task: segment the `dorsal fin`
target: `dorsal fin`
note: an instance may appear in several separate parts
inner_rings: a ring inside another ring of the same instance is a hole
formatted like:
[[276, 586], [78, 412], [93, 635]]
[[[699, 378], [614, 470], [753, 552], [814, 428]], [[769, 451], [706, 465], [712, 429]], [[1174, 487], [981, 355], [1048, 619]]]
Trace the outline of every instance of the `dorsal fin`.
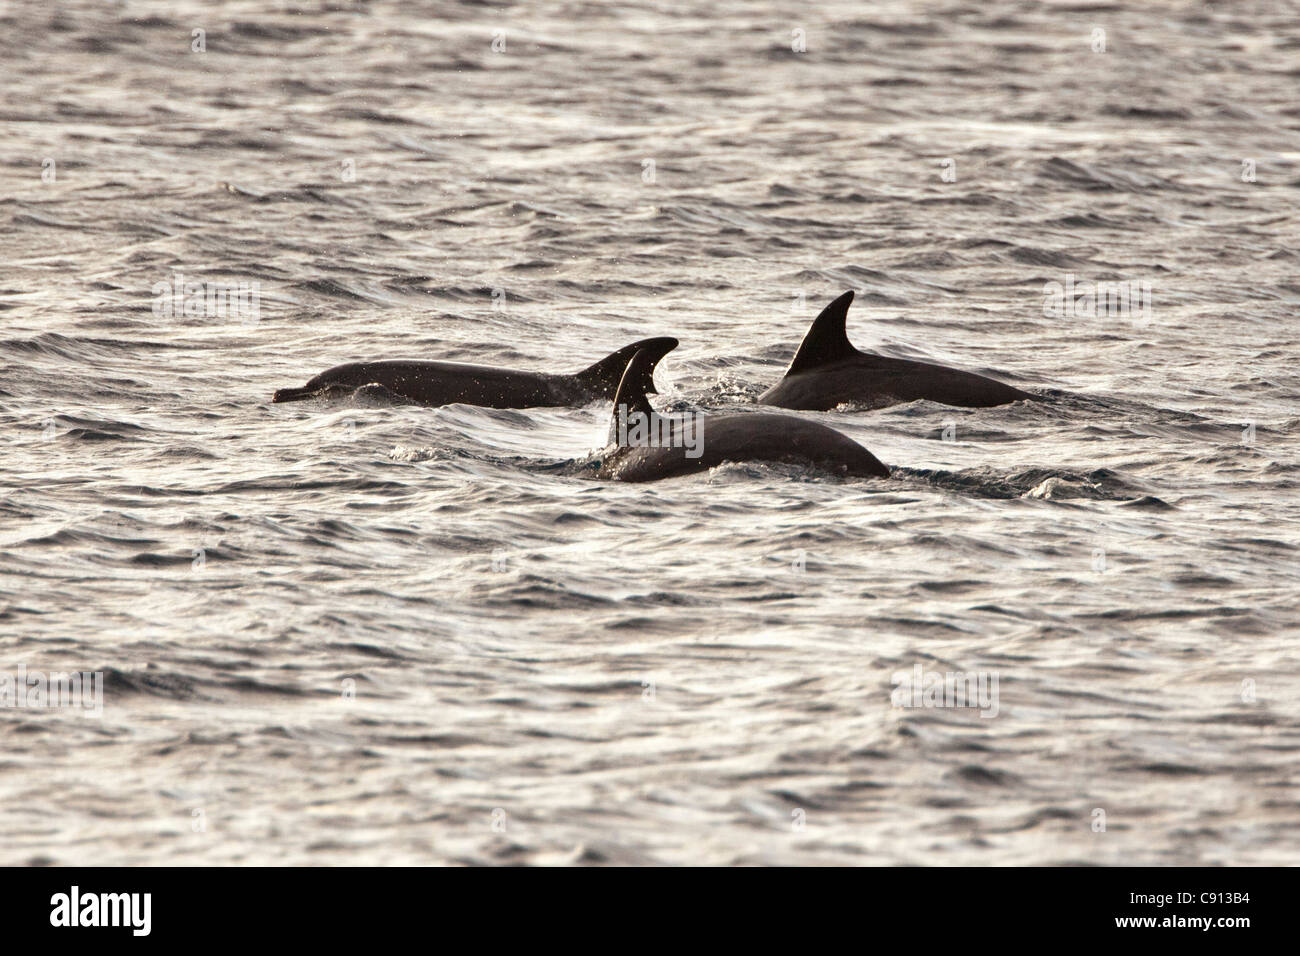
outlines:
[[861, 354], [848, 342], [845, 327], [848, 308], [855, 294], [850, 290], [834, 300], [817, 317], [806, 334], [785, 375], [797, 374]]
[[643, 383], [647, 392], [657, 393], [653, 380], [653, 372], [658, 360], [678, 345], [678, 340], [671, 337], [658, 337], [635, 342], [618, 350], [573, 376], [590, 392], [606, 397], [611, 397], [615, 394], [630, 361], [637, 351], [644, 349], [650, 354]]
[[615, 395], [608, 444], [619, 444], [620, 422], [624, 426], [621, 434], [626, 436], [628, 423], [636, 413], [644, 414], [648, 423], [656, 415], [646, 395], [645, 383], [649, 378], [657, 357], [651, 350], [642, 348], [637, 350], [625, 370]]

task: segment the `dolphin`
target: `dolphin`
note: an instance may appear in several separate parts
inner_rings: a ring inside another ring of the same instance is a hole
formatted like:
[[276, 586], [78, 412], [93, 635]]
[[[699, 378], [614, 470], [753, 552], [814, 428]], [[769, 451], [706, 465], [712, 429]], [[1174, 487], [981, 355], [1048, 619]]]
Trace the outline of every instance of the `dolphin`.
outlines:
[[628, 365], [616, 393], [608, 443], [612, 450], [605, 453], [597, 476], [632, 482], [648, 481], [704, 471], [728, 461], [800, 462], [847, 475], [887, 478], [891, 470], [860, 444], [827, 426], [788, 415], [753, 413], [712, 416], [693, 414], [675, 420], [658, 415], [650, 404], [644, 387], [655, 358], [650, 350], [638, 350]]
[[616, 351], [582, 371], [570, 375], [540, 373], [448, 362], [403, 360], [350, 363], [331, 368], [310, 379], [304, 387], [279, 388], [273, 395], [272, 402], [298, 401], [337, 389], [353, 390], [371, 384], [380, 384], [393, 394], [419, 405], [436, 406], [458, 403], [497, 408], [582, 405], [599, 398], [613, 398], [630, 359], [641, 351], [649, 357], [641, 384], [648, 392], [656, 392], [652, 376], [655, 364], [679, 342], [670, 336], [640, 340]]
[[942, 366], [861, 352], [849, 343], [845, 329], [847, 311], [855, 293], [848, 291], [829, 304], [812, 323], [783, 378], [757, 398], [760, 404], [803, 410], [830, 410], [844, 402], [863, 403], [877, 408], [923, 399], [945, 405], [969, 407], [989, 407], [1024, 400], [1041, 400], [1036, 396], [990, 378]]

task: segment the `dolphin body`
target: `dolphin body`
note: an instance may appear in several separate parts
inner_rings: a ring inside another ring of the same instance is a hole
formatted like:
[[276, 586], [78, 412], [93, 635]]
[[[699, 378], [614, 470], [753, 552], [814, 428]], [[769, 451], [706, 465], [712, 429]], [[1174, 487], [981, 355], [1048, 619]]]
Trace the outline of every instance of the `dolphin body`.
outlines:
[[615, 396], [609, 443], [614, 448], [604, 456], [598, 476], [637, 483], [704, 471], [728, 461], [798, 462], [845, 475], [887, 478], [891, 470], [860, 444], [827, 426], [788, 415], [755, 413], [714, 416], [696, 415], [674, 420], [659, 416], [650, 405], [644, 385], [654, 360], [652, 353], [642, 349], [632, 357]]
[[655, 364], [679, 343], [672, 336], [641, 340], [616, 351], [582, 371], [569, 375], [532, 372], [448, 362], [404, 360], [349, 363], [333, 367], [311, 378], [304, 387], [279, 388], [273, 395], [272, 402], [298, 401], [336, 390], [352, 391], [371, 384], [381, 385], [394, 395], [420, 405], [437, 406], [457, 403], [496, 408], [584, 405], [596, 399], [613, 399], [630, 359], [639, 352], [648, 355], [640, 384], [646, 391], [655, 392], [653, 373]]
[[945, 405], [968, 407], [990, 407], [1022, 400], [1039, 400], [1037, 396], [983, 376], [941, 366], [861, 352], [849, 343], [845, 329], [847, 311], [855, 293], [848, 291], [833, 301], [814, 320], [782, 380], [758, 397], [759, 404], [804, 410], [830, 410], [843, 403], [859, 403], [877, 408], [923, 399]]

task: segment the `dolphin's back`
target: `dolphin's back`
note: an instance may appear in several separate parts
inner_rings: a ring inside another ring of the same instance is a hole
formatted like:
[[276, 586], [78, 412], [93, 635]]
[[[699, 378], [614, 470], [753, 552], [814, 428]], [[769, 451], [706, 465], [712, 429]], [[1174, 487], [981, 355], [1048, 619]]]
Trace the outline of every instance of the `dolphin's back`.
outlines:
[[707, 418], [703, 443], [705, 467], [713, 467], [726, 461], [784, 461], [805, 462], [833, 471], [864, 477], [889, 477], [890, 471], [871, 452], [847, 436], [821, 423], [784, 415], [750, 413]]
[[875, 408], [921, 400], [962, 407], [990, 407], [1022, 400], [1037, 400], [1035, 396], [993, 379], [956, 369], [925, 363], [859, 352], [855, 357], [803, 373], [788, 375], [758, 398], [760, 404], [799, 410], [830, 410], [843, 403]]
[[607, 476], [633, 482], [653, 480], [707, 470], [727, 462], [788, 462], [807, 464], [846, 475], [862, 477], [889, 477], [890, 470], [868, 450], [843, 434], [822, 424], [785, 415], [752, 413], [697, 418], [694, 435], [700, 454], [694, 457], [689, 454], [690, 442], [667, 447], [628, 446], [620, 448], [606, 461], [604, 471]]
[[653, 372], [656, 363], [678, 343], [674, 337], [656, 337], [624, 347], [574, 375], [550, 374], [442, 361], [392, 360], [348, 363], [331, 368], [310, 379], [305, 386], [279, 389], [273, 396], [274, 403], [304, 400], [334, 389], [352, 390], [373, 384], [381, 385], [391, 394], [421, 405], [434, 406], [459, 403], [498, 408], [514, 408], [581, 405], [599, 398], [612, 398], [631, 356], [641, 350], [647, 358], [640, 382], [647, 390], [654, 391]]
[[976, 374], [936, 365], [861, 352], [852, 346], [846, 335], [846, 317], [854, 292], [848, 291], [829, 304], [812, 323], [782, 380], [759, 396], [759, 404], [802, 410], [828, 410], [844, 404], [880, 407], [924, 399], [946, 405], [966, 407], [989, 407], [1024, 400], [1036, 400], [1035, 396], [1001, 382]]
[[[331, 368], [309, 380], [304, 390], [308, 394], [315, 394], [334, 387], [352, 389], [371, 384], [380, 384], [395, 394], [422, 405], [435, 406], [459, 403], [498, 408], [565, 405], [575, 401], [577, 389], [570, 377], [458, 363], [434, 361], [397, 360], [349, 363]], [[277, 393], [275, 401], [293, 400]]]
[[654, 480], [702, 471], [729, 461], [803, 462], [856, 476], [888, 477], [891, 471], [866, 449], [826, 425], [789, 416], [760, 413], [674, 419], [656, 414], [646, 395], [645, 374], [653, 360], [650, 350], [640, 349], [632, 357], [616, 391], [610, 429], [611, 452], [605, 456], [600, 469], [600, 476], [634, 482]]

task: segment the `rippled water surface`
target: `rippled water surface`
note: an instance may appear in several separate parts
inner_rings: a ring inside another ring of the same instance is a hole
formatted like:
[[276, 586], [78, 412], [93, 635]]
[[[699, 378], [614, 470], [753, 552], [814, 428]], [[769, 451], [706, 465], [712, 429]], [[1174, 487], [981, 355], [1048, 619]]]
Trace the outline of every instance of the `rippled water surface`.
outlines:
[[[0, 6], [0, 338], [2, 669], [103, 671], [103, 718], [46, 710], [0, 710], [0, 863], [1290, 863], [1300, 848], [1300, 504], [1296, 490], [1300, 21], [1293, 3], [776, 3], [24, 2]], [[857, 290], [848, 333], [859, 347], [995, 375], [1048, 400], [983, 410], [912, 404], [803, 414], [846, 432], [896, 469], [890, 480], [843, 479], [793, 465], [738, 464], [651, 485], [624, 485], [591, 477], [610, 410], [398, 406], [364, 397], [275, 405], [269, 395], [342, 361], [405, 356], [572, 372], [638, 337], [670, 333], [682, 342], [659, 366], [660, 409], [741, 410], [779, 378], [814, 314], [845, 289]], [[1070, 277], [1151, 283], [1151, 316], [1046, 316], [1044, 286]], [[162, 314], [152, 290], [176, 278], [259, 283], [258, 320]], [[997, 679], [996, 717], [969, 708], [895, 707], [893, 675], [916, 669]]]

